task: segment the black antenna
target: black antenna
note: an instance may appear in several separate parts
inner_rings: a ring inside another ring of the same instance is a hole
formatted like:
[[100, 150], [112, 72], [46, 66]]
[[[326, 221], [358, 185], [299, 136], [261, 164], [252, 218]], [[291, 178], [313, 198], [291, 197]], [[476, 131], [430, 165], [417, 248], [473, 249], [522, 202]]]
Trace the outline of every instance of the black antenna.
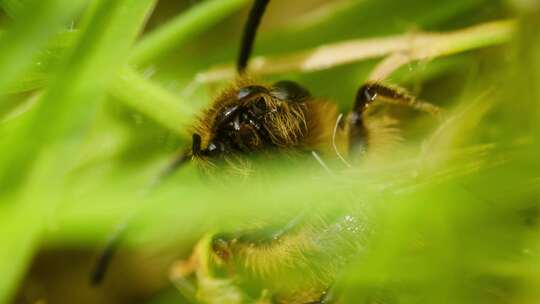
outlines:
[[[98, 257], [92, 271], [90, 281], [91, 286], [97, 286], [101, 284], [105, 277], [110, 264], [115, 255], [117, 250], [126, 234], [129, 221], [131, 216], [129, 216], [115, 229], [117, 230], [113, 233]], [[149, 185], [145, 193], [146, 194], [153, 190], [159, 183], [176, 171], [181, 166], [188, 162], [191, 156], [186, 152], [184, 152], [171, 162]], [[195, 141], [195, 135], [194, 137], [194, 143]], [[200, 142], [200, 135], [199, 140]]]
[[90, 282], [91, 286], [96, 286], [100, 284], [104, 279], [110, 263], [114, 256], [118, 247], [120, 244], [126, 232], [127, 220], [118, 226], [114, 234], [110, 238], [107, 242], [104, 249], [101, 253], [98, 258], [91, 274]]
[[268, 4], [271, 0], [255, 0], [250, 12], [247, 20], [245, 24], [244, 29], [240, 50], [237, 63], [237, 69], [238, 73], [242, 74], [245, 70], [247, 66], [252, 50], [257, 30], [261, 21], [263, 15]]

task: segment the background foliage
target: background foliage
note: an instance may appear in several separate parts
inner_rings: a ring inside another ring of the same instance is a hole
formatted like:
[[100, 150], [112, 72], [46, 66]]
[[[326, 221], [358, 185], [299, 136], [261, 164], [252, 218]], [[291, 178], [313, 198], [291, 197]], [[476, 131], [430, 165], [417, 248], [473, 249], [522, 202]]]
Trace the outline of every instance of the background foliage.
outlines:
[[[461, 0], [408, 0], [272, 1], [255, 49], [256, 54], [282, 54], [346, 40], [433, 31], [454, 30], [494, 20], [517, 19], [515, 33], [505, 44], [410, 64], [394, 73], [387, 82], [403, 85], [422, 98], [443, 107], [447, 118], [437, 126], [420, 118], [405, 121], [407, 139], [402, 148], [379, 161], [327, 176], [312, 161], [303, 166], [290, 168], [268, 163], [263, 175], [227, 181], [201, 178], [195, 168], [187, 167], [151, 190], [149, 185], [180, 148], [190, 144], [188, 128], [198, 110], [209, 103], [222, 84], [202, 84], [194, 81], [196, 74], [218, 64], [234, 60], [249, 0], [168, 1], [164, 0], [1, 0], [0, 23], [0, 276], [0, 302], [46, 303], [114, 303], [125, 302], [168, 303], [184, 301], [167, 281], [168, 268], [174, 259], [185, 258], [203, 232], [231, 229], [245, 223], [289, 216], [308, 206], [324, 213], [344, 209], [361, 216], [372, 233], [363, 251], [342, 274], [335, 286], [346, 302], [387, 303], [536, 303], [540, 297], [540, 246], [538, 235], [539, 198], [540, 44], [538, 37], [540, 10], [537, 1]], [[318, 96], [329, 98], [348, 110], [357, 88], [380, 60], [368, 60], [308, 73], [292, 72], [264, 77], [269, 81], [285, 78], [298, 80]], [[86, 286], [92, 259], [119, 224], [129, 219], [129, 228], [107, 284], [98, 290]]]

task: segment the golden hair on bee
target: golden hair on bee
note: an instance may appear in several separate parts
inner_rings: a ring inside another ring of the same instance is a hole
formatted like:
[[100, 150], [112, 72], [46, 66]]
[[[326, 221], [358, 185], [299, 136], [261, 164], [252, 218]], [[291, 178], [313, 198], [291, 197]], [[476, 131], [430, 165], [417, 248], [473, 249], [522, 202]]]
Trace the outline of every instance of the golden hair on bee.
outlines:
[[211, 234], [201, 239], [189, 260], [177, 263], [172, 269], [171, 275], [173, 282], [180, 283], [193, 273], [196, 275], [200, 290], [199, 300], [206, 303], [216, 303], [214, 296], [218, 294], [223, 297], [239, 299], [235, 303], [246, 302], [247, 295], [240, 290], [251, 289], [251, 294], [256, 299], [248, 299], [254, 302], [265, 303], [262, 299], [270, 291], [273, 303], [317, 303], [326, 297], [329, 289], [338, 273], [351, 255], [355, 255], [362, 251], [362, 245], [368, 233], [357, 218], [350, 215], [343, 215], [330, 219], [313, 214], [309, 216], [302, 214], [288, 223], [286, 228], [272, 229], [257, 227], [228, 234]]

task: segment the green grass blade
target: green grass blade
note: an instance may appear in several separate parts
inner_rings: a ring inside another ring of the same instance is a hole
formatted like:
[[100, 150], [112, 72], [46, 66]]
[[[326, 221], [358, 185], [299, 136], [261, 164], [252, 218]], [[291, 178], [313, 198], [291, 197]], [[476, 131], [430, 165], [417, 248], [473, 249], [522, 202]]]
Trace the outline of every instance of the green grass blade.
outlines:
[[[153, 8], [156, 0], [132, 1], [128, 0], [116, 1], [103, 0], [95, 3], [87, 12], [83, 29], [73, 52], [36, 107], [21, 120], [22, 127], [10, 136], [10, 149], [1, 155], [3, 187], [19, 179], [21, 175], [29, 169], [32, 162], [44, 148], [45, 144], [64, 139], [81, 127], [79, 120], [86, 116], [81, 112], [90, 111], [104, 93], [109, 82], [125, 62], [124, 56], [142, 27], [149, 11]], [[73, 142], [57, 145], [48, 145], [37, 166], [27, 183], [19, 198], [4, 202], [10, 206], [2, 210], [2, 217], [7, 220], [0, 222], [0, 235], [8, 236], [2, 242], [3, 249], [0, 253], [0, 272], [2, 276], [0, 283], [0, 302], [5, 303], [11, 296], [33, 252], [38, 244], [44, 225], [44, 217], [48, 210], [54, 210], [54, 204], [57, 200], [69, 157], [73, 157], [74, 146]], [[14, 256], [18, 258], [18, 263], [10, 263]]]
[[[82, 116], [72, 115], [78, 111], [91, 111], [91, 104], [94, 104], [122, 64], [129, 47], [139, 32], [142, 22], [145, 18], [150, 5], [155, 0], [146, 0], [133, 5], [127, 5], [121, 1], [94, 7], [95, 15], [88, 23], [82, 34], [74, 51], [64, 68], [53, 82], [31, 113], [25, 117], [26, 125], [13, 139], [12, 149], [2, 157], [1, 162], [5, 163], [3, 177], [5, 178], [7, 173], [24, 172], [24, 168], [38, 151], [41, 144], [54, 138], [73, 127]], [[35, 140], [22, 142], [17, 138], [27, 138], [31, 137]], [[77, 107], [84, 108], [77, 111]], [[54, 123], [50, 122], [54, 117]]]
[[195, 113], [194, 109], [185, 101], [169, 92], [160, 86], [149, 81], [132, 69], [126, 68], [110, 88], [109, 93], [121, 102], [129, 107], [150, 118], [164, 127], [174, 132], [182, 138], [187, 138], [187, 131]]
[[0, 97], [8, 85], [12, 83], [32, 64], [32, 60], [43, 46], [44, 47], [51, 37], [61, 29], [64, 24], [78, 12], [86, 0], [75, 0], [71, 1], [57, 0], [29, 0], [23, 5], [16, 1], [1, 2], [5, 9], [9, 8], [17, 11], [20, 17], [15, 19], [8, 30], [0, 37]]
[[132, 52], [130, 59], [132, 63], [141, 65], [149, 63], [154, 59], [175, 48], [179, 47], [190, 38], [216, 24], [221, 20], [232, 12], [242, 7], [249, 2], [246, 0], [208, 0], [196, 6], [187, 12], [180, 15], [165, 25], [144, 37], [136, 46]]

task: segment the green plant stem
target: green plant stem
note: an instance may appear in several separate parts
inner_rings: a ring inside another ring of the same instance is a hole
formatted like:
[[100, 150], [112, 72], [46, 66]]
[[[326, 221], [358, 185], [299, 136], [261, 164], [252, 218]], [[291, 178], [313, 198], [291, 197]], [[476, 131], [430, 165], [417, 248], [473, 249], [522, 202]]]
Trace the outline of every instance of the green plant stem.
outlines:
[[178, 48], [190, 38], [216, 24], [220, 20], [227, 16], [232, 12], [244, 6], [249, 1], [245, 0], [209, 0], [199, 4], [185, 13], [178, 16], [163, 26], [145, 36], [135, 47], [131, 53], [130, 62], [134, 64], [141, 65], [147, 64], [156, 58], [176, 48]]
[[[364, 60], [378, 58], [398, 53], [416, 60], [423, 59], [431, 59], [508, 42], [511, 38], [515, 27], [513, 21], [503, 20], [478, 25], [468, 28], [446, 33], [432, 33], [410, 34], [381, 38], [354, 40], [336, 43], [281, 56], [257, 57], [252, 60], [249, 67], [249, 72], [256, 75], [266, 75], [290, 72], [308, 72], [320, 70]], [[196, 79], [203, 83], [220, 81], [233, 78], [235, 74], [234, 65], [226, 65], [217, 67], [197, 75]]]

